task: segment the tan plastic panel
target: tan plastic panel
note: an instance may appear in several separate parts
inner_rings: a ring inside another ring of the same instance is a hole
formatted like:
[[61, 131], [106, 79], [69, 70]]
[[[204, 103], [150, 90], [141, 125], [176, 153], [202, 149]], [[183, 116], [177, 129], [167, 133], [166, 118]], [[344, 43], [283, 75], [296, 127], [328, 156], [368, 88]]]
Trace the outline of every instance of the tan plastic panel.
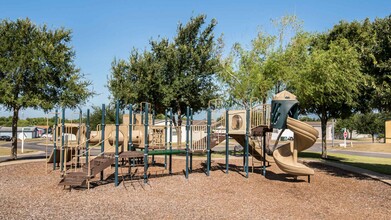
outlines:
[[287, 120], [287, 128], [291, 130], [294, 134], [294, 141], [283, 145], [273, 152], [273, 156], [278, 167], [284, 172], [297, 176], [301, 176], [314, 175], [314, 170], [302, 164], [297, 162], [297, 152], [299, 152], [307, 149], [313, 145], [318, 137], [318, 132], [316, 129], [304, 122], [288, 117]]
[[227, 113], [229, 114], [228, 122], [229, 130], [229, 134], [245, 134], [246, 132], [246, 111], [244, 110], [231, 110]]

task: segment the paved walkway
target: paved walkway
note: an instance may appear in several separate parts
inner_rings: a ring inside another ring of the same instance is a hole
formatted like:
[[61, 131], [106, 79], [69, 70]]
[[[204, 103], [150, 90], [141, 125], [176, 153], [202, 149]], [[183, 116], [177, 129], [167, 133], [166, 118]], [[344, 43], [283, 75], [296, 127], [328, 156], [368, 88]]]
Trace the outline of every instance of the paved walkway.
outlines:
[[345, 170], [351, 172], [363, 175], [378, 180], [387, 184], [391, 186], [391, 175], [382, 174], [372, 171], [344, 164], [321, 159], [317, 160], [303, 159], [303, 161], [310, 162], [320, 162], [326, 165], [331, 166]]
[[0, 167], [5, 166], [19, 164], [25, 163], [40, 162], [44, 162], [47, 160], [45, 159], [27, 159], [27, 160], [25, 159], [21, 160], [17, 159], [19, 160], [14, 160], [3, 162], [0, 163]]

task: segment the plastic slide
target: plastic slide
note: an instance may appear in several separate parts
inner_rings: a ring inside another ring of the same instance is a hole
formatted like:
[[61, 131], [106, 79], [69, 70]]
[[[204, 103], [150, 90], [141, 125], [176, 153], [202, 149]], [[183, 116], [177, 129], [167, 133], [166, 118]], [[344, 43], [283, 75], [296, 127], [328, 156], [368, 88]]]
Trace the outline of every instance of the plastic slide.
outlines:
[[294, 141], [281, 146], [273, 152], [273, 156], [277, 165], [282, 171], [292, 175], [299, 176], [308, 176], [314, 174], [314, 170], [302, 164], [297, 162], [297, 153], [305, 150], [311, 147], [316, 141], [319, 135], [317, 130], [311, 126], [304, 122], [288, 117], [287, 120], [287, 128], [291, 130], [294, 134]]
[[[260, 161], [263, 161], [263, 156], [262, 147], [257, 144], [258, 141], [251, 138], [249, 138], [249, 154], [250, 154], [256, 159]], [[231, 134], [229, 135], [233, 138], [244, 148], [245, 144], [245, 135], [239, 134]], [[266, 154], [266, 156], [265, 158], [267, 162], [274, 162], [274, 159], [270, 156]]]
[[[249, 152], [255, 159], [259, 161], [263, 161], [263, 149], [261, 145], [260, 147], [260, 143], [256, 140], [252, 140], [254, 139], [250, 138], [249, 145]], [[274, 162], [274, 160], [272, 156], [269, 156], [266, 152], [265, 156], [266, 154], [265, 158], [267, 162]]]

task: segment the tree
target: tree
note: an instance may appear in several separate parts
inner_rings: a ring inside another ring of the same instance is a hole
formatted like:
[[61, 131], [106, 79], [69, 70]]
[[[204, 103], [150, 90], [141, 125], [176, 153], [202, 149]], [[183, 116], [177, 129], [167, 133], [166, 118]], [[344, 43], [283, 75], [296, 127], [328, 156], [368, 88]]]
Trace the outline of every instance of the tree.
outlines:
[[346, 38], [330, 43], [328, 50], [316, 47], [311, 47], [309, 52], [303, 54], [305, 61], [295, 67], [296, 75], [292, 80], [290, 85], [294, 92], [297, 96], [301, 107], [304, 112], [317, 114], [321, 121], [322, 139], [322, 157], [327, 159], [326, 130], [327, 122], [329, 118], [347, 117], [351, 113], [352, 109], [357, 107], [358, 103], [357, 97], [360, 91], [360, 86], [364, 83], [362, 79], [364, 78], [360, 70], [360, 65], [357, 52], [351, 47]]
[[370, 113], [363, 114], [359, 114], [357, 118], [357, 132], [361, 134], [370, 134], [372, 138], [372, 142], [374, 143], [374, 140], [375, 134], [384, 133], [385, 121], [382, 114], [370, 112]]
[[[92, 128], [96, 128], [98, 124], [99, 125], [100, 125], [102, 120], [102, 107], [93, 105], [92, 107], [92, 111], [90, 115], [90, 127]], [[105, 106], [105, 124], [115, 124], [116, 120], [116, 106], [111, 104]], [[120, 112], [119, 121], [120, 119], [119, 123], [122, 124], [122, 115]]]
[[271, 94], [273, 90], [277, 92], [281, 91], [289, 80], [292, 73], [291, 69], [291, 65], [295, 63], [298, 55], [291, 52], [287, 52], [288, 45], [292, 43], [293, 37], [296, 33], [301, 33], [301, 23], [296, 16], [288, 15], [272, 21], [278, 31], [278, 35], [271, 35], [260, 31], [255, 39], [252, 40], [250, 50], [245, 50], [239, 43], [235, 43], [230, 54], [226, 59], [222, 60], [222, 70], [219, 74], [219, 78], [225, 87], [230, 96], [230, 100], [233, 100], [235, 104], [239, 104], [245, 107], [249, 107], [250, 99], [255, 97], [264, 103]]
[[231, 103], [238, 104], [247, 108], [251, 105], [252, 98], [256, 98], [265, 103], [270, 91], [273, 87], [272, 78], [266, 75], [265, 61], [270, 55], [276, 38], [265, 34], [259, 31], [257, 38], [253, 40], [251, 49], [248, 51], [242, 48], [242, 46], [238, 43], [235, 44], [231, 51], [230, 56], [222, 61], [222, 68], [218, 75], [220, 80], [226, 88], [225, 90], [228, 95], [228, 99]]
[[108, 80], [108, 87], [114, 99], [118, 99], [122, 100], [124, 104], [129, 103], [138, 103], [146, 101], [152, 104], [157, 114], [164, 113], [165, 109], [171, 107], [177, 114], [177, 119], [173, 119], [175, 125], [181, 126], [182, 118], [185, 113], [186, 106], [191, 106], [195, 112], [207, 108], [209, 100], [216, 98], [218, 89], [214, 82], [214, 77], [219, 68], [219, 60], [221, 43], [221, 39], [216, 40], [213, 33], [215, 27], [217, 23], [213, 18], [210, 23], [205, 26], [206, 20], [206, 16], [200, 15], [192, 18], [187, 24], [178, 23], [177, 34], [172, 42], [167, 39], [163, 39], [159, 41], [153, 40], [150, 41], [151, 50], [141, 53], [134, 49], [131, 53], [128, 61], [122, 60], [113, 60], [111, 76]]
[[301, 121], [310, 122], [315, 122], [319, 121], [318, 118], [315, 118], [304, 115], [305, 116], [299, 116], [299, 120]]
[[13, 111], [12, 126], [12, 145], [11, 152], [13, 160], [17, 158], [17, 127], [19, 118], [18, 115], [20, 110], [26, 108], [42, 109], [46, 111], [57, 106], [74, 108], [77, 104], [85, 102], [94, 93], [87, 89], [91, 83], [85, 80], [79, 69], [75, 67], [74, 62], [75, 53], [69, 44], [71, 40], [71, 31], [62, 28], [54, 30], [50, 30], [45, 26], [38, 26], [34, 24], [28, 19], [19, 19], [15, 21], [3, 20], [0, 25], [0, 103], [8, 110]]
[[361, 105], [355, 110], [362, 112], [371, 112], [373, 108], [382, 111], [391, 111], [391, 103], [389, 98], [391, 94], [391, 65], [390, 61], [391, 55], [391, 41], [390, 37], [391, 31], [391, 16], [384, 18], [378, 18], [371, 22], [368, 18], [362, 21], [353, 21], [351, 22], [341, 21], [328, 32], [319, 37], [320, 40], [316, 42], [317, 46], [326, 49], [331, 42], [346, 38], [358, 53], [362, 72], [368, 77], [367, 83], [362, 87], [361, 96], [360, 94]]
[[391, 111], [391, 103], [390, 99], [391, 93], [391, 35], [391, 15], [387, 17], [382, 19], [376, 19], [372, 24], [373, 32], [376, 37], [376, 43], [373, 49], [373, 53], [374, 61], [371, 66], [373, 71], [371, 71], [371, 75], [375, 78], [376, 90], [374, 98], [373, 107], [381, 111]]
[[343, 129], [346, 128], [350, 135], [349, 139], [352, 139], [353, 130], [357, 130], [358, 124], [358, 120], [359, 114], [357, 113], [347, 118], [342, 119], [338, 119], [336, 124], [335, 127], [335, 133], [343, 134]]
[[294, 15], [286, 15], [278, 19], [273, 19], [272, 22], [278, 30], [278, 37], [277, 37], [279, 44], [277, 50], [274, 52], [272, 58], [268, 60], [271, 64], [268, 69], [273, 70], [268, 74], [274, 79], [275, 89], [275, 95], [283, 90], [284, 90], [288, 82], [287, 81], [291, 76], [291, 66], [297, 58], [296, 56], [288, 51], [293, 42], [298, 40], [300, 35], [303, 34], [302, 30], [302, 26], [303, 22]]

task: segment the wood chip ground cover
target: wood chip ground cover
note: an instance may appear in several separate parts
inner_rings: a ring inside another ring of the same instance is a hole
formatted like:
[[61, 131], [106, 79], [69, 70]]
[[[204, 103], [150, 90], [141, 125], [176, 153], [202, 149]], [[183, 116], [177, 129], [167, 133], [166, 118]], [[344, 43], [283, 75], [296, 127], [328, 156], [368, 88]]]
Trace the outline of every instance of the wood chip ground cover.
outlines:
[[[212, 164], [213, 170], [208, 178], [204, 173], [203, 159], [194, 160], [194, 170], [187, 181], [182, 173], [186, 162], [182, 159], [174, 159], [173, 167], [175, 175], [162, 174], [162, 166], [149, 168], [151, 172], [149, 182], [146, 186], [137, 176], [142, 174], [142, 167], [137, 168], [137, 174], [130, 180], [123, 181], [118, 187], [114, 187], [112, 180], [112, 174], [115, 168], [108, 168], [105, 172], [108, 178], [106, 182], [98, 182], [89, 190], [82, 188], [67, 190], [57, 185], [60, 179], [59, 171], [50, 171], [45, 175], [45, 164], [41, 162], [2, 166], [0, 168], [0, 219], [108, 219], [120, 217], [136, 219], [259, 219], [389, 219], [391, 215], [391, 186], [365, 177], [315, 163], [306, 164], [315, 169], [315, 173], [309, 185], [304, 177], [299, 177], [299, 181], [294, 181], [292, 177], [283, 173], [273, 164], [268, 169], [266, 178], [260, 175], [260, 169], [256, 169], [247, 179], [243, 177], [244, 173], [238, 170], [243, 162], [238, 159], [231, 160], [231, 168], [228, 175], [224, 173], [224, 160], [215, 159]], [[120, 169], [126, 173], [128, 169]], [[162, 162], [160, 157], [157, 162]]]

